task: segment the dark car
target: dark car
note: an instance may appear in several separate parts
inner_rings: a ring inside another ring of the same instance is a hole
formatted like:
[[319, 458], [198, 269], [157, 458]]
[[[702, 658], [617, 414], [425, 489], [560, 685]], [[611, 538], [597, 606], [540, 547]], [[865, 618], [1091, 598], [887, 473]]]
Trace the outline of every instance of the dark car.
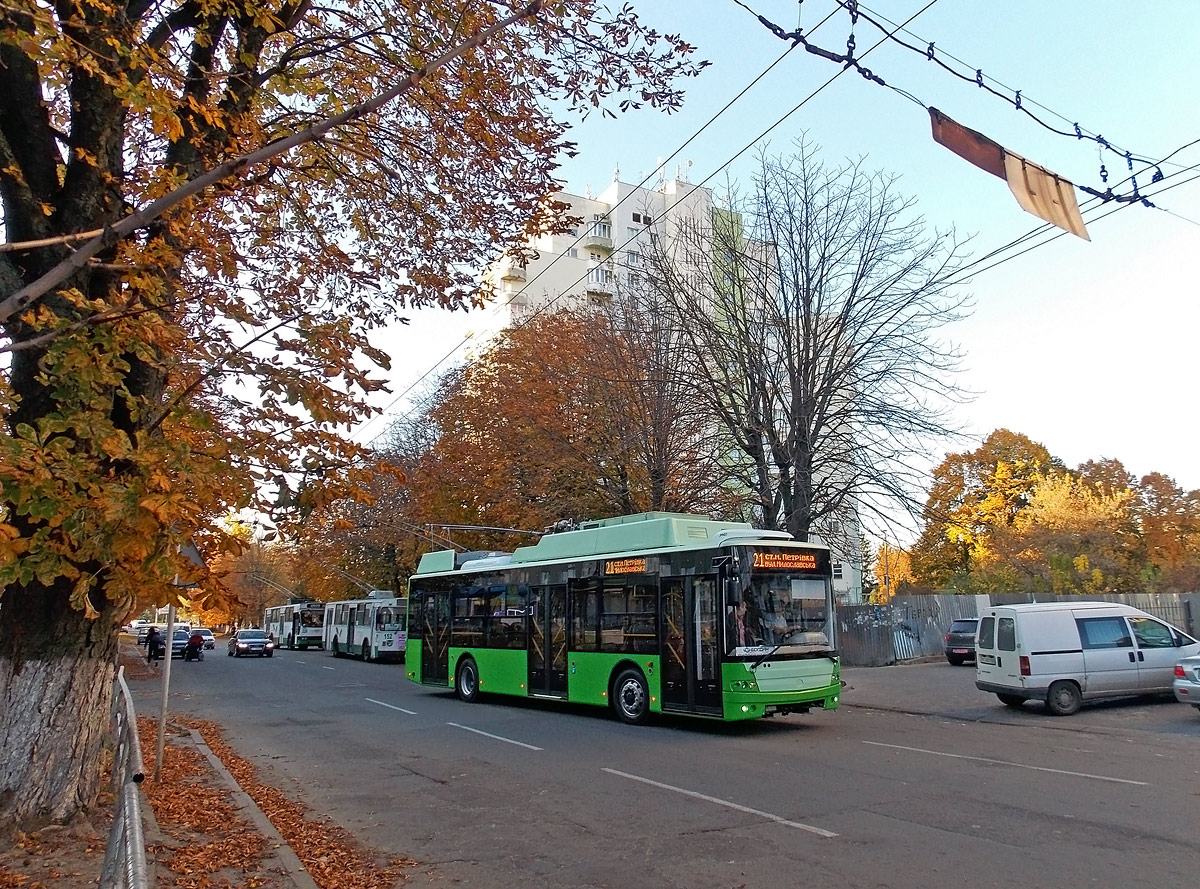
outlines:
[[182, 658], [187, 647], [190, 636], [189, 630], [175, 628], [171, 644], [171, 657], [178, 657]]
[[944, 649], [947, 660], [951, 665], [959, 666], [968, 660], [974, 661], [976, 657], [975, 641], [978, 624], [978, 619], [957, 619], [953, 621], [946, 633]]
[[228, 641], [228, 656], [238, 657], [251, 655], [273, 657], [274, 644], [266, 631], [259, 629], [243, 629], [236, 632]]

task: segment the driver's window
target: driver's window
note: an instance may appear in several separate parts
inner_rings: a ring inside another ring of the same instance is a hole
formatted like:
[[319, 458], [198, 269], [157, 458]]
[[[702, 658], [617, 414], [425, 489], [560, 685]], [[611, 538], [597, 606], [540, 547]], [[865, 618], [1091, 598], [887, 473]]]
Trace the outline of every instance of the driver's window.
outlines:
[[1175, 648], [1175, 641], [1174, 636], [1169, 627], [1153, 619], [1137, 617], [1128, 618], [1133, 634], [1140, 648]]

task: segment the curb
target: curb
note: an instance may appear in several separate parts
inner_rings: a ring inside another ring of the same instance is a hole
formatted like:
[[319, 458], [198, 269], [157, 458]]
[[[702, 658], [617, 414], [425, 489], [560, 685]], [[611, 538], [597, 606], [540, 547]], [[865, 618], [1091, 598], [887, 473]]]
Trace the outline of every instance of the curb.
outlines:
[[274, 846], [274, 855], [279, 861], [285, 874], [297, 889], [320, 889], [296, 854], [267, 817], [248, 794], [243, 790], [221, 760], [208, 746], [198, 731], [187, 728], [192, 741], [224, 781], [231, 793], [234, 801], [244, 810], [254, 824]]

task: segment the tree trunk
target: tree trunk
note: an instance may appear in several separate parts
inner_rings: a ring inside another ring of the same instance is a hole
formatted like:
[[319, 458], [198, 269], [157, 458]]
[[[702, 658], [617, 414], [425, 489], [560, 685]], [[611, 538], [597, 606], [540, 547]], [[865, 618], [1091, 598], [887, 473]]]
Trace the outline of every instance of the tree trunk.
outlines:
[[0, 615], [0, 826], [16, 826], [24, 831], [48, 823], [63, 823], [94, 805], [109, 770], [109, 759], [104, 755], [109, 736], [112, 691], [118, 647], [114, 613], [107, 609], [94, 621], [67, 604], [65, 588], [46, 588], [35, 584], [6, 588]]

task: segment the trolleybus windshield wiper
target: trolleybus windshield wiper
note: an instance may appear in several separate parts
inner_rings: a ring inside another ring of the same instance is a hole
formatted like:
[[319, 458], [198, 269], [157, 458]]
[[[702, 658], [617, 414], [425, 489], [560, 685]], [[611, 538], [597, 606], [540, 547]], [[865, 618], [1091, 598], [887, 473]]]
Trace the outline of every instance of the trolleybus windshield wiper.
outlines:
[[756, 669], [766, 660], [782, 648], [785, 643], [781, 643], [776, 645], [752, 664], [750, 668], [752, 671]]

